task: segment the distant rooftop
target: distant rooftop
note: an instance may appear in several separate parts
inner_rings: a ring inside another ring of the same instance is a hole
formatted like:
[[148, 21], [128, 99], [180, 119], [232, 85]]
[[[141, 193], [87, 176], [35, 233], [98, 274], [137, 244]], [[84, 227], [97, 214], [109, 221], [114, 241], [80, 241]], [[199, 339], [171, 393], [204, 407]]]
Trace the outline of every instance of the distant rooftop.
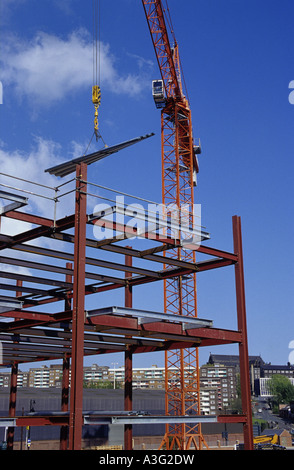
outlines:
[[[239, 356], [237, 355], [224, 355], [210, 354], [208, 362], [210, 364], [234, 365], [239, 365]], [[255, 364], [260, 366], [265, 364], [265, 363], [261, 357], [262, 356], [249, 356], [249, 363], [251, 364]]]

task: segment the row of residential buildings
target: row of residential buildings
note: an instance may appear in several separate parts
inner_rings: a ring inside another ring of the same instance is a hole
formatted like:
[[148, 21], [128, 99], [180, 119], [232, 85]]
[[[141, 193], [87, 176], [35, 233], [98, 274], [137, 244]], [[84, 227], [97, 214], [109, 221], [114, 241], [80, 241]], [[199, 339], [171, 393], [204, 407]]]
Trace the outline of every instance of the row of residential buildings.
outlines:
[[[252, 395], [263, 397], [271, 397], [270, 380], [274, 375], [280, 375], [288, 378], [294, 387], [294, 365], [289, 363], [285, 365], [273, 365], [270, 363], [265, 363], [260, 356], [249, 356], [250, 376], [251, 389]], [[235, 365], [237, 374], [239, 371], [238, 356], [218, 355], [210, 355], [208, 363], [212, 364]]]
[[[223, 355], [210, 355], [207, 363], [201, 366], [199, 375], [201, 412], [205, 414], [214, 414], [226, 410], [237, 397], [238, 393], [239, 356]], [[270, 396], [268, 385], [270, 378], [275, 374], [280, 374], [289, 378], [294, 386], [294, 366], [289, 364], [284, 366], [275, 366], [264, 362], [260, 356], [249, 356], [250, 368], [252, 395]], [[37, 368], [32, 368], [27, 371], [18, 371], [17, 387], [49, 388], [62, 386], [62, 365], [50, 365]], [[84, 368], [84, 384], [90, 386], [103, 382], [110, 381], [113, 388], [123, 388], [125, 381], [125, 372], [124, 367], [115, 367], [101, 366], [94, 364]], [[133, 368], [133, 389], [165, 389], [165, 367], [154, 366], [147, 368]], [[2, 369], [0, 373], [0, 388], [10, 388], [10, 371]], [[187, 380], [192, 379], [191, 370], [184, 370]]]

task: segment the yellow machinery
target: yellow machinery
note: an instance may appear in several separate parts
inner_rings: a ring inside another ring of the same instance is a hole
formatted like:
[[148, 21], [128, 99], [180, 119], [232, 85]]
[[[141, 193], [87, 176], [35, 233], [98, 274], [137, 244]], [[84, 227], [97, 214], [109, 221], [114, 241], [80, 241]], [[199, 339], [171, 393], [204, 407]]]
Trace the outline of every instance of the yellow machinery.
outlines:
[[283, 446], [279, 445], [279, 439], [277, 434], [275, 434], [271, 436], [266, 435], [262, 435], [254, 437], [254, 448], [257, 449], [267, 449], [282, 450], [286, 449]]

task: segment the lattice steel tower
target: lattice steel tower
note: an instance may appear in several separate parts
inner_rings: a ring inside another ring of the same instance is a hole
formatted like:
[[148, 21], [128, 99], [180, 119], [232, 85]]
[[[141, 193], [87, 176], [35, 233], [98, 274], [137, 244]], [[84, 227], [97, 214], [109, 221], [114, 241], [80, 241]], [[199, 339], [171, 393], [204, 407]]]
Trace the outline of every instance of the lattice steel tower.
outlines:
[[[164, 10], [161, 0], [142, 0], [162, 79], [153, 82], [153, 94], [156, 105], [161, 109], [161, 144], [162, 166], [162, 200], [164, 207], [174, 208], [172, 218], [176, 218], [174, 211], [188, 208], [184, 216], [189, 218], [189, 226], [194, 227], [194, 190], [198, 168], [197, 153], [200, 153], [200, 145], [195, 144], [193, 138], [190, 107], [187, 99], [183, 93], [180, 62], [178, 47], [171, 24], [168, 7]], [[166, 414], [175, 415], [200, 414], [200, 392], [198, 348], [183, 349], [165, 352]], [[180, 315], [197, 317], [197, 301], [196, 278], [195, 274], [164, 280], [164, 300], [165, 312]], [[160, 448], [173, 449], [188, 449], [193, 447], [200, 449], [206, 444], [201, 433], [201, 424], [192, 425], [184, 424], [167, 424], [166, 432]], [[166, 252], [169, 256], [195, 263], [195, 250], [188, 250], [180, 246]], [[171, 28], [174, 43], [171, 47], [167, 27], [168, 23]], [[179, 212], [183, 216], [183, 211]]]

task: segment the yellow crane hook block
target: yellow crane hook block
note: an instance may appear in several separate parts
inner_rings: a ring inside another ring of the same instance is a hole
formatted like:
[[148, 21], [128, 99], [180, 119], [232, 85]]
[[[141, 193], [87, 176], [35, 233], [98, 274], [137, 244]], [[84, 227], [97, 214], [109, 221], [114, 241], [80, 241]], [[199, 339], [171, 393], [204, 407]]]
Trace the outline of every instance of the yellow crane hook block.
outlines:
[[96, 136], [97, 141], [98, 139], [98, 107], [100, 106], [101, 100], [101, 90], [99, 86], [97, 85], [96, 85], [92, 87], [92, 101], [94, 105], [95, 109], [94, 129], [95, 134]]

